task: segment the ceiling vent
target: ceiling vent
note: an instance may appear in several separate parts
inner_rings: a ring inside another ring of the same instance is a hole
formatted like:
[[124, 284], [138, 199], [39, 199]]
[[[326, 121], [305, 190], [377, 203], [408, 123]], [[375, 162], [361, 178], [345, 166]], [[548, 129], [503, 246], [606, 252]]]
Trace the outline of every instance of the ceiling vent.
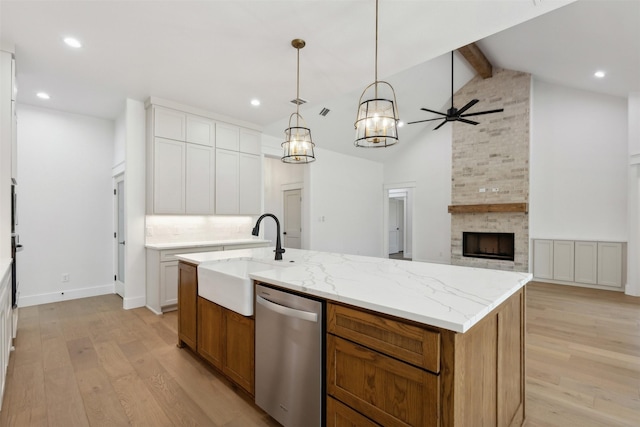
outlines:
[[322, 108], [322, 109], [319, 114], [322, 116], [326, 116], [330, 111], [330, 110], [326, 108]]
[[301, 98], [297, 98], [292, 100], [289, 102], [295, 105], [301, 105], [307, 103], [308, 101]]

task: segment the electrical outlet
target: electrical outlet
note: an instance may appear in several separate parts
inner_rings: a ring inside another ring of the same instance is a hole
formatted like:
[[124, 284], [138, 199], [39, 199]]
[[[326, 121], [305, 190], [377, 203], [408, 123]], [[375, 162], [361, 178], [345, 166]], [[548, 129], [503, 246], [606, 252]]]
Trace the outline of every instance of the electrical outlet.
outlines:
[[149, 226], [150, 227], [146, 227], [146, 236], [148, 237], [152, 237], [153, 235], [153, 228]]
[[492, 187], [492, 192], [499, 192], [499, 188], [495, 187], [493, 189]]
[[62, 282], [69, 282], [70, 278], [69, 273], [63, 273], [62, 276]]
[[479, 193], [483, 193], [486, 192], [486, 188], [479, 188]]

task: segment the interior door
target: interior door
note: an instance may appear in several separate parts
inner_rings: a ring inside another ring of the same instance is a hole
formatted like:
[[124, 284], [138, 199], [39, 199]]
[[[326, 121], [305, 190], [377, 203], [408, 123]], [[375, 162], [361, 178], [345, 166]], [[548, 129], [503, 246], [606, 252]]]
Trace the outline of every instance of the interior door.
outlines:
[[302, 223], [301, 218], [301, 200], [302, 194], [300, 189], [294, 190], [287, 190], [283, 192], [284, 206], [284, 210], [283, 239], [284, 237], [283, 247], [301, 249], [301, 227]]
[[389, 254], [394, 254], [399, 252], [399, 238], [400, 232], [398, 211], [399, 211], [398, 205], [400, 202], [394, 198], [389, 198]]
[[120, 175], [116, 180], [116, 231], [115, 241], [116, 247], [116, 266], [115, 289], [116, 293], [124, 298], [125, 268], [125, 213], [124, 190], [124, 176]]

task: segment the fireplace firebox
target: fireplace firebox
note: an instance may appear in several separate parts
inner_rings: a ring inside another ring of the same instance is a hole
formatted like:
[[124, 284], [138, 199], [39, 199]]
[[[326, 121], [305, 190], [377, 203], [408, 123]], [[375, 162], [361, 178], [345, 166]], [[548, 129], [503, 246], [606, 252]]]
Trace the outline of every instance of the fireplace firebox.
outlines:
[[478, 232], [463, 232], [463, 257], [469, 257], [500, 260], [514, 261], [514, 233]]

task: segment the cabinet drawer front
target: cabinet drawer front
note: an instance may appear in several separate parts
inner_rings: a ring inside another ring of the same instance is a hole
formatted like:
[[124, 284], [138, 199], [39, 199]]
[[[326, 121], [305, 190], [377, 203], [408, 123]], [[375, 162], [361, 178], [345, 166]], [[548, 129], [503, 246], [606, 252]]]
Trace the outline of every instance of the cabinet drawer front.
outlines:
[[338, 337], [328, 334], [327, 339], [327, 393], [384, 426], [438, 426], [438, 403], [439, 377], [415, 367]]
[[327, 397], [327, 427], [379, 427], [379, 424], [375, 423], [352, 409], [331, 397]]
[[436, 373], [440, 371], [440, 336], [438, 332], [432, 331], [399, 321], [389, 319], [353, 309], [329, 303], [327, 307], [328, 316], [327, 327], [328, 332], [359, 343], [373, 349]]

